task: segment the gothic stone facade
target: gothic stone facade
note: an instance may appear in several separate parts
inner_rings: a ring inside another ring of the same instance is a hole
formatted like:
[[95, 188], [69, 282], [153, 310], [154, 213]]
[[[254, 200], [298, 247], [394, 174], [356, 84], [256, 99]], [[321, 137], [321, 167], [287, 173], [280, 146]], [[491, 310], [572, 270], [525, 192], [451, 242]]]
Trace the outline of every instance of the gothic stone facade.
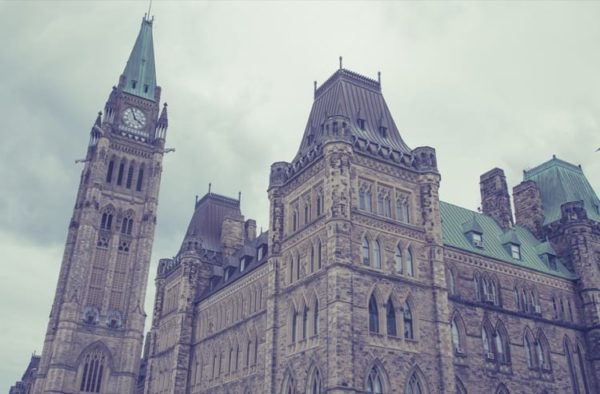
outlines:
[[197, 202], [182, 245], [174, 258], [159, 260], [152, 322], [140, 363], [144, 316], [143, 308], [167, 124], [166, 107], [159, 117], [160, 88], [156, 86], [150, 21], [145, 19], [124, 73], [93, 128], [45, 342], [33, 392], [76, 393], [278, 393], [380, 393], [438, 394], [447, 393], [598, 393], [600, 385], [600, 201], [579, 167], [555, 158], [525, 173], [523, 182], [513, 188], [514, 219], [506, 180], [500, 168], [481, 175], [482, 212], [474, 212], [439, 200], [440, 175], [433, 147], [409, 148], [402, 139], [381, 92], [380, 82], [341, 68], [318, 89], [299, 150], [291, 162], [276, 162], [271, 168], [268, 196], [270, 203], [269, 231], [257, 233], [255, 220], [243, 217], [238, 200], [210, 192]]
[[524, 181], [513, 189], [516, 219], [514, 224], [508, 188], [502, 169], [495, 169], [481, 176], [482, 214], [439, 201], [440, 178], [434, 149], [425, 146], [411, 150], [402, 140], [381, 93], [380, 83], [341, 68], [315, 92], [315, 99], [299, 151], [291, 163], [279, 162], [272, 164], [268, 193], [270, 202], [270, 230], [257, 236], [254, 222], [243, 218], [237, 200], [210, 193], [198, 201], [181, 248], [175, 258], [161, 260], [156, 281], [156, 298], [153, 321], [145, 347], [143, 393], [429, 393], [594, 393], [599, 391], [600, 368], [598, 340], [600, 253], [599, 201], [580, 168], [555, 158], [526, 173]]

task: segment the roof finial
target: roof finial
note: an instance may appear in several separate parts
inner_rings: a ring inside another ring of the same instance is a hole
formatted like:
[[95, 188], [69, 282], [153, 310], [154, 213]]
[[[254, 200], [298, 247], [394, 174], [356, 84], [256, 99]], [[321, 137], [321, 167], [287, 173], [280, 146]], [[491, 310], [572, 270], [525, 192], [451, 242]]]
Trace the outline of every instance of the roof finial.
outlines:
[[195, 202], [197, 205], [198, 201], [198, 197], [200, 196], [196, 195], [195, 196]]
[[381, 71], [378, 71], [378, 82], [381, 86]]
[[211, 194], [211, 191], [212, 183], [209, 182], [208, 194]]
[[151, 8], [152, 4], [152, 0], [149, 0], [149, 5], [147, 15], [148, 19], [150, 19]]
[[238, 202], [242, 203], [241, 202], [241, 197], [242, 193], [240, 190], [238, 193]]
[[343, 57], [341, 56], [339, 56], [339, 69], [341, 70], [343, 67]]
[[317, 82], [315, 79], [314, 84], [314, 92], [316, 95], [317, 86]]

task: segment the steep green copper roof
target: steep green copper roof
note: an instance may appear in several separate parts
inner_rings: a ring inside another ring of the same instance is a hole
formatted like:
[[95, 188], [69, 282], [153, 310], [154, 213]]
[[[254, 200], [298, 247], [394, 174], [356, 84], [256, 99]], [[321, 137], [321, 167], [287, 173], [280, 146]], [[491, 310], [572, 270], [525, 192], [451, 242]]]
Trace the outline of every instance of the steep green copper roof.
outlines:
[[[557, 271], [550, 269], [538, 254], [537, 248], [540, 243], [528, 230], [520, 226], [516, 226], [506, 234], [493, 218], [455, 205], [440, 201], [440, 208], [442, 223], [442, 234], [444, 244], [461, 250], [491, 258], [529, 269], [568, 279], [577, 279], [576, 275], [570, 272], [561, 262], [557, 262]], [[463, 225], [472, 221], [474, 216], [482, 229], [483, 248], [474, 247], [464, 232]], [[513, 234], [520, 243], [521, 253], [521, 260], [513, 259], [508, 251], [503, 245], [506, 239], [513, 239]]]
[[152, 31], [152, 19], [143, 18], [140, 30], [133, 48], [126, 65], [123, 74], [126, 78], [126, 84], [123, 89], [123, 91], [146, 99], [154, 101], [155, 97], [156, 81], [155, 65], [153, 44]]
[[580, 166], [574, 165], [554, 157], [552, 159], [528, 171], [524, 171], [524, 181], [530, 180], [536, 183], [540, 192], [545, 219], [543, 224], [548, 224], [560, 219], [561, 215], [561, 204], [583, 200], [585, 209], [589, 218], [600, 222], [600, 201], [584, 174]]

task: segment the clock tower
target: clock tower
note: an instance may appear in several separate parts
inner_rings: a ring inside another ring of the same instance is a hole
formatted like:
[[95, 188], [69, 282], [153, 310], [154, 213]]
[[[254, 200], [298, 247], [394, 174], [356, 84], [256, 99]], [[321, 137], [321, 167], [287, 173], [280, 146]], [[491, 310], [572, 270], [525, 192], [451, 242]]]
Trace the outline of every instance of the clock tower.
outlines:
[[154, 234], [165, 139], [168, 124], [166, 104], [160, 109], [160, 88], [156, 83], [152, 30], [153, 21], [145, 16], [132, 51], [117, 86], [112, 89], [103, 113], [99, 113], [93, 125], [72, 217], [69, 224], [65, 249], [33, 393], [134, 393], [141, 355], [145, 317], [144, 301]]

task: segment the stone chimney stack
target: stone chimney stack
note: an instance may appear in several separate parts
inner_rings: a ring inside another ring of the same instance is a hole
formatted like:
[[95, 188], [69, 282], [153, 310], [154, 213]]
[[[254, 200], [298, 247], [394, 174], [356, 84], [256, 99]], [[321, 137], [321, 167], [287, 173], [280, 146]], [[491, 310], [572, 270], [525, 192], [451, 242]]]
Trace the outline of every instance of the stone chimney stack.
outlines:
[[245, 223], [246, 240], [249, 241], [254, 241], [256, 238], [256, 221], [253, 219], [247, 219]]
[[513, 220], [509, 194], [505, 175], [503, 169], [495, 168], [480, 176], [480, 185], [482, 209], [483, 213], [495, 219], [502, 229], [506, 230], [513, 226]]
[[243, 216], [232, 215], [228, 215], [223, 219], [221, 234], [221, 241], [223, 244], [223, 255], [228, 256], [233, 255], [233, 253], [244, 245], [245, 231], [244, 220]]
[[544, 220], [544, 214], [540, 192], [535, 182], [530, 180], [522, 182], [513, 188], [513, 196], [515, 211], [515, 218], [517, 224], [526, 228], [540, 240], [544, 239], [542, 228]]

